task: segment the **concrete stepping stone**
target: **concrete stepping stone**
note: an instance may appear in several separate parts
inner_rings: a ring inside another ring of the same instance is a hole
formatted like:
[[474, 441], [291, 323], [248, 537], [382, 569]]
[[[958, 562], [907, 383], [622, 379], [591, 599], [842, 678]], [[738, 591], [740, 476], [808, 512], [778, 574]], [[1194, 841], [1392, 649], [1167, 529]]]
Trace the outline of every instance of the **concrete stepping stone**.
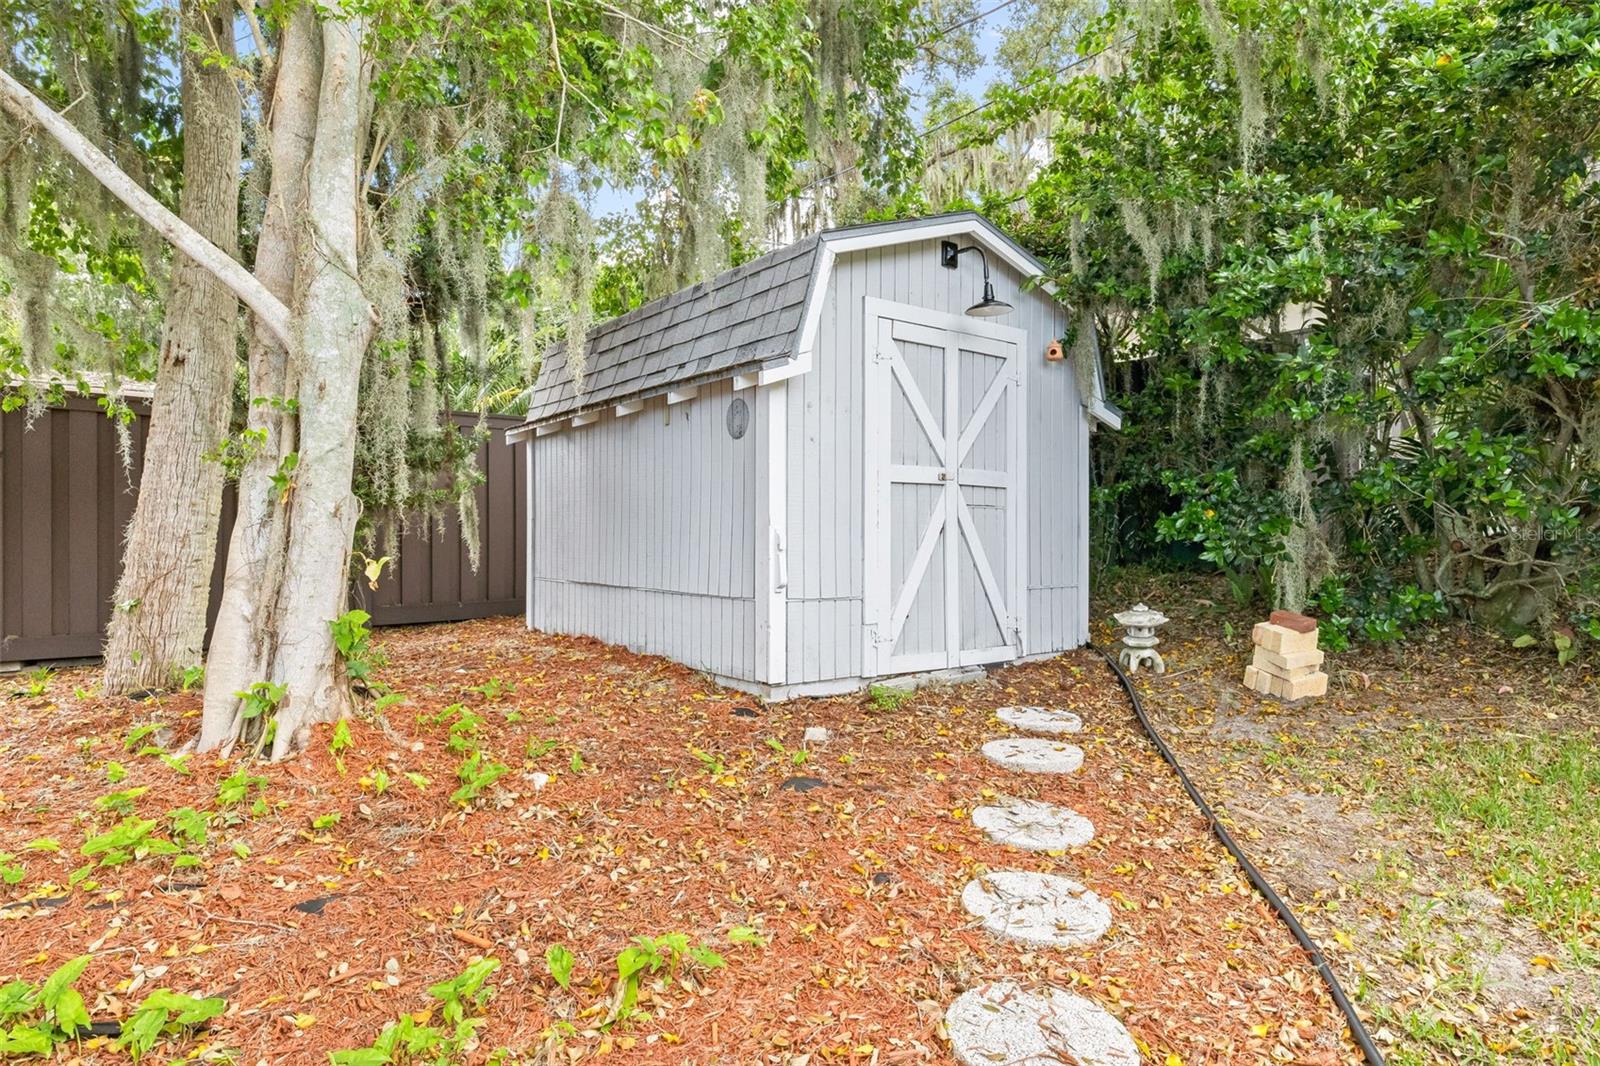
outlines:
[[1001, 981], [965, 992], [952, 1003], [945, 1014], [945, 1024], [955, 1058], [966, 1066], [1139, 1066], [1140, 1057], [1133, 1039], [1121, 1022], [1088, 999], [1055, 988], [1029, 993], [1013, 982]]
[[974, 809], [971, 816], [973, 824], [984, 831], [992, 841], [1030, 851], [1062, 851], [1087, 844], [1094, 837], [1094, 827], [1088, 819], [1067, 808], [1033, 800], [1004, 797], [994, 803]]
[[1027, 772], [1064, 774], [1076, 772], [1083, 762], [1083, 751], [1076, 746], [1062, 742], [1038, 738], [1004, 738], [991, 741], [983, 745], [981, 752], [989, 760], [1008, 769]]
[[1082, 730], [1082, 720], [1076, 713], [1036, 706], [1012, 706], [1000, 708], [994, 713], [999, 720], [1016, 728], [1031, 732], [1053, 735], [1077, 733]]
[[962, 905], [992, 933], [1031, 944], [1047, 946], [1074, 946], [1098, 940], [1111, 926], [1111, 913], [1106, 903], [1083, 885], [1059, 875], [1018, 871], [991, 872], [968, 883], [962, 894]]

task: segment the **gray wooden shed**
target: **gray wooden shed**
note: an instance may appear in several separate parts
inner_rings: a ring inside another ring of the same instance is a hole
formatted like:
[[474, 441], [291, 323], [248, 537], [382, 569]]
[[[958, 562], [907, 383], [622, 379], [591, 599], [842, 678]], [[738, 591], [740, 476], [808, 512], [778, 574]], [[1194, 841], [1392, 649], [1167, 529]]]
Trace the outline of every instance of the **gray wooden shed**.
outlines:
[[[1068, 311], [1034, 280], [1043, 266], [980, 215], [960, 213], [826, 231], [599, 325], [590, 333], [584, 380], [576, 383], [560, 349], [547, 354], [526, 422], [512, 435], [528, 452], [527, 623], [533, 629], [591, 636], [663, 655], [770, 698], [848, 691], [882, 677], [958, 669], [1053, 654], [1085, 643], [1088, 635], [1088, 446], [1092, 423], [1119, 426], [1120, 415], [1104, 402], [1098, 369], [1047, 358], [1050, 345], [1068, 334]], [[965, 313], [983, 295], [985, 271], [1006, 311], [990, 318]]]

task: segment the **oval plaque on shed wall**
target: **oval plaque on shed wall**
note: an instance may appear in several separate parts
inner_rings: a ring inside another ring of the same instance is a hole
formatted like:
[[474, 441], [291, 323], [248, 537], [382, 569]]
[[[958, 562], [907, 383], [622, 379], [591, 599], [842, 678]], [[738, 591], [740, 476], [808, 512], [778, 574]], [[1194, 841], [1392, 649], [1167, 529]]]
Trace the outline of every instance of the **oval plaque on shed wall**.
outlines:
[[733, 439], [741, 439], [746, 433], [749, 422], [749, 406], [743, 398], [736, 397], [730, 402], [726, 416], [726, 423], [728, 431]]

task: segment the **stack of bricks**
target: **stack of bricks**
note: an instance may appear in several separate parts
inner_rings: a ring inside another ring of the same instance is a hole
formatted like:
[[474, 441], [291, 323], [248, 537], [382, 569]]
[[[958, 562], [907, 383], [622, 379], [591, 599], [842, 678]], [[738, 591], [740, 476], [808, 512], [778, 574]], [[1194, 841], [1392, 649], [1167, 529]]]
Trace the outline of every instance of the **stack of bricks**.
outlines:
[[1290, 701], [1308, 697], [1325, 695], [1329, 676], [1320, 669], [1325, 655], [1318, 648], [1318, 628], [1315, 620], [1299, 613], [1279, 610], [1272, 613], [1268, 622], [1258, 623], [1253, 628], [1254, 655], [1252, 663], [1246, 667], [1244, 682], [1246, 687], [1267, 695]]

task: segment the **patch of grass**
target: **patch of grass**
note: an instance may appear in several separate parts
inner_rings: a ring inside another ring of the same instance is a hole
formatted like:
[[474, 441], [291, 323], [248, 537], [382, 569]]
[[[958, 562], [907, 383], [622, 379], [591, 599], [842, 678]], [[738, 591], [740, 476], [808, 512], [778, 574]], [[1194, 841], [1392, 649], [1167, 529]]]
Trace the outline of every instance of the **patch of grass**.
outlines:
[[1459, 1066], [1493, 1066], [1510, 1061], [1536, 1061], [1568, 1066], [1600, 1062], [1600, 1015], [1566, 1010], [1559, 1033], [1551, 1033], [1534, 1026], [1523, 1026], [1506, 1035], [1489, 1036], [1447, 1012], [1421, 1006], [1401, 1014], [1376, 1004], [1371, 1029], [1387, 1028], [1396, 1038], [1394, 1045], [1384, 1051], [1389, 1066], [1428, 1066], [1444, 1060]]
[[26, 676], [26, 681], [21, 691], [27, 698], [36, 698], [44, 695], [48, 692], [49, 684], [55, 674], [54, 669], [48, 666], [40, 666], [29, 672]]
[[1443, 898], [1414, 897], [1406, 903], [1397, 919], [1399, 934], [1397, 958], [1415, 974], [1425, 975], [1425, 991], [1404, 1008], [1379, 996], [1377, 987], [1362, 981], [1357, 995], [1373, 1016], [1368, 1029], [1387, 1032], [1394, 1040], [1386, 1050], [1386, 1060], [1395, 1066], [1432, 1066], [1441, 1062], [1474, 1066], [1523, 1061], [1594, 1064], [1600, 1061], [1600, 1015], [1563, 1000], [1552, 1004], [1550, 1015], [1539, 1022], [1506, 1025], [1486, 1024], [1481, 1012], [1486, 982], [1479, 955], [1494, 939], [1475, 919], [1461, 892], [1450, 892]]
[[[1416, 1066], [1445, 1062], [1477, 1066], [1507, 1062], [1600, 1063], [1600, 1016], [1589, 1003], [1553, 1002], [1543, 1018], [1531, 1024], [1490, 1024], [1479, 1013], [1486, 997], [1483, 953], [1494, 946], [1484, 940], [1496, 923], [1472, 912], [1472, 889], [1481, 886], [1503, 902], [1504, 918], [1531, 924], [1566, 951], [1565, 966], [1577, 971], [1595, 964], [1600, 948], [1593, 929], [1600, 911], [1600, 742], [1584, 734], [1455, 738], [1438, 732], [1383, 737], [1382, 748], [1368, 748], [1362, 785], [1374, 813], [1412, 824], [1458, 865], [1423, 871], [1436, 886], [1431, 896], [1411, 895], [1397, 914], [1396, 960], [1415, 974], [1431, 975], [1423, 994], [1402, 1003], [1369, 987], [1362, 998], [1375, 1017], [1371, 1029], [1387, 1028], [1395, 1038], [1385, 1055], [1394, 1066]], [[1406, 851], [1385, 848], [1365, 885], [1380, 898], [1405, 890], [1415, 873]]]
[[1456, 741], [1436, 736], [1408, 740], [1389, 760], [1409, 766], [1411, 774], [1388, 787], [1380, 783], [1374, 810], [1425, 812], [1440, 843], [1470, 860], [1476, 874], [1506, 902], [1506, 912], [1529, 917], [1546, 933], [1566, 946], [1576, 960], [1593, 961], [1600, 952], [1591, 938], [1596, 917], [1600, 915], [1600, 744], [1592, 736], [1570, 735]]
[[913, 694], [913, 689], [881, 685], [872, 685], [868, 691], [868, 699], [875, 708], [882, 711], [893, 711], [909, 700]]

